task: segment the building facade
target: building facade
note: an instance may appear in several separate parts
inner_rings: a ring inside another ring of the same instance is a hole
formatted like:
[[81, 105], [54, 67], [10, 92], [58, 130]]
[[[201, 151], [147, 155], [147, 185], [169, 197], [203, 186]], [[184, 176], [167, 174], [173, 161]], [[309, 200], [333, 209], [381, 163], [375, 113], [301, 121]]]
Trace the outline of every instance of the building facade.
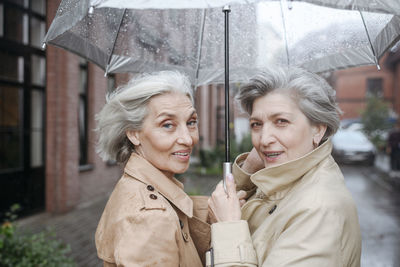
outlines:
[[18, 203], [21, 207], [21, 216], [44, 210], [51, 212], [65, 212], [84, 202], [90, 201], [109, 193], [122, 171], [119, 166], [102, 162], [95, 152], [95, 123], [94, 116], [105, 103], [105, 92], [125, 77], [111, 77], [105, 78], [102, 70], [59, 48], [49, 47], [45, 51], [41, 48], [44, 35], [56, 12], [60, 1], [31, 0], [1, 1], [0, 7], [0, 85], [0, 217], [13, 204]]
[[368, 97], [374, 96], [384, 100], [396, 114], [400, 114], [400, 109], [396, 101], [398, 101], [398, 84], [394, 69], [386, 63], [393, 56], [392, 53], [387, 53], [380, 61], [381, 70], [378, 70], [377, 66], [365, 66], [335, 71], [328, 79], [335, 90], [338, 103], [343, 112], [342, 119], [350, 119], [359, 118], [362, 111], [365, 109]]

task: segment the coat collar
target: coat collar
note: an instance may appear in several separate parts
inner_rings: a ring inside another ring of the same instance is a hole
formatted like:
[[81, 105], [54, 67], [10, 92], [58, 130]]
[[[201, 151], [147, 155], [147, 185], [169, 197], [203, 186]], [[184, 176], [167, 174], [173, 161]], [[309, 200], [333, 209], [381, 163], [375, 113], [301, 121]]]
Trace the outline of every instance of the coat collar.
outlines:
[[193, 216], [193, 203], [189, 196], [184, 192], [183, 188], [183, 184], [174, 178], [170, 179], [161, 172], [145, 159], [137, 154], [136, 153], [132, 153], [125, 167], [125, 173], [142, 182], [146, 184], [151, 185], [161, 194], [186, 215], [190, 218]]
[[298, 181], [301, 177], [325, 158], [331, 154], [332, 144], [328, 139], [325, 143], [300, 158], [275, 166], [263, 169], [253, 174], [250, 178], [253, 183], [257, 186], [259, 191], [261, 191], [264, 196], [269, 197], [274, 195], [274, 198], [282, 198], [291, 187], [290, 185]]

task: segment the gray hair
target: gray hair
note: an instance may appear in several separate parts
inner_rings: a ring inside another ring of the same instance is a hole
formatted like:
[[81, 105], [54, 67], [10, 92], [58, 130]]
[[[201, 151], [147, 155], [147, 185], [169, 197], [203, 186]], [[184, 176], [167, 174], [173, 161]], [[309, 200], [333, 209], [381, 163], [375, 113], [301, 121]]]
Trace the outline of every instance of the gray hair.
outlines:
[[336, 132], [340, 125], [340, 114], [342, 113], [336, 102], [336, 93], [328, 83], [321, 77], [316, 74], [307, 71], [303, 69], [291, 67], [287, 68], [279, 67], [275, 67], [260, 73], [251, 79], [249, 83], [242, 85], [235, 99], [240, 103], [241, 107], [250, 115], [252, 113], [253, 103], [257, 98], [264, 96], [273, 91], [285, 92], [289, 94], [294, 100], [298, 104], [299, 108], [313, 125], [326, 125], [327, 129], [321, 143], [323, 142]]
[[154, 73], [141, 75], [132, 79], [125, 85], [119, 87], [114, 91], [108, 94], [106, 98], [106, 103], [100, 112], [96, 115], [97, 125], [96, 131], [98, 132], [99, 138], [96, 150], [102, 159], [116, 161], [119, 163], [125, 163], [129, 158], [134, 149], [133, 145], [126, 136], [126, 132], [130, 130], [140, 130], [147, 113], [147, 106], [151, 98], [158, 95], [174, 92], [180, 92], [186, 94], [193, 104], [193, 91], [189, 79], [184, 75], [178, 72], [172, 71], [163, 71]]

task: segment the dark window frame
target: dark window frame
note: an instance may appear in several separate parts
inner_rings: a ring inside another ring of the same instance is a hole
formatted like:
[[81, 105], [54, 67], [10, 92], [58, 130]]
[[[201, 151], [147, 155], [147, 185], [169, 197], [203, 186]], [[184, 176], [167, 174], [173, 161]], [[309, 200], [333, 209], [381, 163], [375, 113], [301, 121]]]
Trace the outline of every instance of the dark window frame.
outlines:
[[[27, 7], [10, 0], [0, 0], [0, 4], [3, 8], [3, 15], [0, 19], [3, 19], [0, 40], [0, 50], [6, 53], [16, 55], [23, 58], [23, 80], [12, 78], [0, 77], [0, 85], [5, 87], [10, 86], [14, 87], [21, 92], [21, 100], [19, 101], [21, 122], [19, 124], [21, 136], [19, 147], [22, 152], [20, 157], [22, 161], [21, 165], [17, 168], [4, 168], [0, 171], [1, 185], [0, 183], [2, 201], [0, 209], [0, 219], [12, 203], [19, 203], [22, 208], [20, 212], [20, 216], [28, 215], [34, 212], [43, 210], [45, 201], [45, 179], [46, 153], [45, 146], [46, 134], [45, 130], [46, 126], [46, 84], [38, 85], [32, 83], [31, 76], [34, 69], [32, 58], [32, 54], [46, 59], [46, 53], [39, 47], [31, 45], [31, 19], [36, 18], [42, 23], [46, 23], [46, 15], [39, 14], [31, 10], [33, 0], [29, 0]], [[32, 94], [35, 90], [40, 91], [44, 101], [43, 111], [41, 112], [42, 128], [41, 134], [42, 142], [40, 147], [41, 151], [41, 164], [37, 166], [32, 166], [32, 157], [31, 152], [32, 148], [32, 120], [31, 116], [32, 104]], [[13, 29], [7, 28], [6, 22], [7, 10], [10, 8], [22, 13], [23, 19], [12, 24], [10, 24], [21, 30], [22, 38], [13, 38], [8, 35]]]
[[371, 96], [382, 98], [384, 94], [383, 90], [383, 78], [379, 77], [376, 77], [372, 78], [367, 78], [366, 87], [366, 96], [369, 97], [373, 97]]
[[[89, 78], [88, 67], [88, 63], [86, 60], [85, 62], [81, 62], [79, 66], [80, 70], [80, 76], [84, 71], [84, 75], [86, 75], [85, 84], [81, 84], [82, 80], [80, 80], [80, 85], [81, 87], [79, 93], [78, 116], [78, 121], [79, 143], [79, 166], [82, 171], [92, 169], [84, 167], [89, 165], [88, 158], [88, 104], [89, 106], [88, 99], [88, 91], [89, 87], [88, 82]], [[81, 112], [83, 112], [83, 133], [81, 131], [81, 127], [82, 123], [81, 121], [82, 117], [81, 116]], [[81, 109], [81, 103], [83, 103], [83, 111]]]

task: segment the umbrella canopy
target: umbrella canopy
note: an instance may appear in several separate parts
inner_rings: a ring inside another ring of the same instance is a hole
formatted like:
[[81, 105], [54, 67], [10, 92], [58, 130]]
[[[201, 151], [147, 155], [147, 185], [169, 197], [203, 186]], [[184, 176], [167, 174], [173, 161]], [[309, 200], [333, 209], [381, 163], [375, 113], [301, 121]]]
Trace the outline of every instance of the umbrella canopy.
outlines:
[[144, 72], [173, 69], [179, 70], [188, 74], [194, 85], [224, 82], [224, 15], [221, 7], [226, 4], [231, 4], [229, 42], [230, 82], [238, 82], [246, 80], [260, 69], [272, 64], [301, 66], [316, 73], [342, 68], [378, 63], [379, 58], [400, 38], [400, 2], [388, 0], [315, 0], [293, 1], [211, 0], [172, 1], [164, 0], [143, 1], [121, 0], [63, 0], [43, 42], [64, 48], [93, 62], [109, 73], [132, 72]]

